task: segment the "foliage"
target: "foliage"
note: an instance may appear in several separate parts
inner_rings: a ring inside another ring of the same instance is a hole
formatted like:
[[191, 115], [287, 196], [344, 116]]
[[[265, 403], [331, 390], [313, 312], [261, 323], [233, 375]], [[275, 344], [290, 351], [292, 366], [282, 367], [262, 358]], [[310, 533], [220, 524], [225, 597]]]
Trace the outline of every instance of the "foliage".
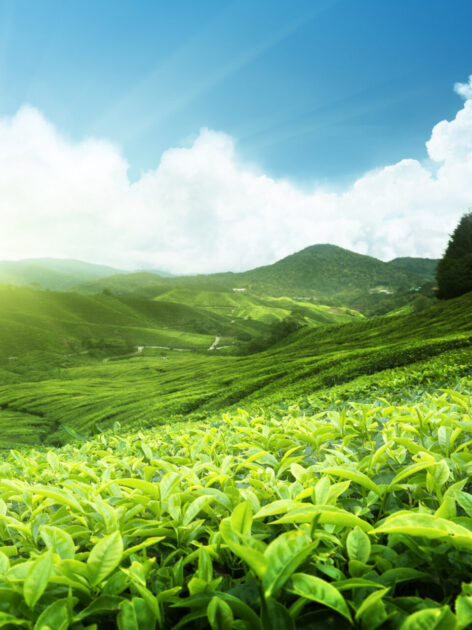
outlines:
[[397, 267], [416, 275], [421, 276], [425, 279], [434, 280], [438, 261], [438, 259], [407, 257], [398, 257], [388, 262], [389, 266]]
[[450, 239], [445, 252], [437, 267], [438, 297], [442, 299], [447, 299], [460, 296], [467, 292], [472, 291], [472, 212], [468, 212], [461, 218]]
[[117, 627], [122, 629], [185, 628], [232, 628], [266, 630], [277, 628], [339, 628], [386, 629], [441, 628], [457, 630], [471, 626], [472, 592], [470, 566], [472, 559], [472, 486], [470, 480], [472, 430], [470, 389], [472, 380], [462, 380], [455, 388], [396, 404], [370, 396], [363, 402], [332, 401], [321, 410], [317, 403], [289, 404], [284, 411], [253, 415], [241, 410], [209, 422], [162, 426], [158, 430], [124, 435], [119, 428], [78, 446], [70, 445], [54, 450], [13, 451], [0, 463], [0, 621], [4, 627], [83, 629]]

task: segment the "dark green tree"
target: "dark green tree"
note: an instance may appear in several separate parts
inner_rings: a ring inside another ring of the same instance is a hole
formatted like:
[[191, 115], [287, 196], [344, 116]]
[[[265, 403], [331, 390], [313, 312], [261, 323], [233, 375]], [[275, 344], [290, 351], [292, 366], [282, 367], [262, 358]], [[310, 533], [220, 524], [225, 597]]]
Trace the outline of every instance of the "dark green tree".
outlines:
[[438, 287], [438, 292], [437, 294], [440, 299], [447, 299], [457, 297], [472, 290], [472, 211], [467, 212], [469, 213], [464, 214], [454, 231], [450, 239], [447, 248], [442, 258], [438, 263], [436, 275]]

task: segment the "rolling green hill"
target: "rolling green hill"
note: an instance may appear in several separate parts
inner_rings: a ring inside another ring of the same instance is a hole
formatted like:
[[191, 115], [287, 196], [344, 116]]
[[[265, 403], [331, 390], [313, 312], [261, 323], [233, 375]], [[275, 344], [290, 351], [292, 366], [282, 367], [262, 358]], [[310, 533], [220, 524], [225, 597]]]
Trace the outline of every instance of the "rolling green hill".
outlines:
[[[126, 276], [128, 272], [104, 265], [95, 264], [72, 259], [38, 258], [33, 258], [16, 261], [0, 261], [0, 284], [10, 284], [20, 286], [30, 286], [38, 288], [56, 290], [69, 290], [74, 289], [79, 285], [118, 275]], [[141, 272], [145, 275], [149, 273], [152, 277], [172, 277], [172, 275], [158, 270], [152, 270], [152, 272]]]
[[257, 321], [267, 324], [271, 324], [295, 315], [306, 324], [333, 324], [344, 323], [362, 315], [349, 309], [338, 309], [327, 306], [298, 301], [290, 298], [260, 298], [242, 291], [200, 291], [180, 288], [167, 291], [155, 298], [156, 301], [163, 301], [189, 305], [225, 316], [232, 322], [244, 320]]
[[[65, 356], [95, 349], [100, 349], [111, 354], [134, 350], [140, 345], [183, 346], [189, 348], [208, 348], [216, 333], [225, 334], [230, 332], [226, 321], [218, 316], [183, 305], [142, 301], [99, 294], [90, 296], [67, 292], [40, 291], [22, 287], [0, 286], [0, 364], [12, 356], [20, 358], [26, 354], [40, 351], [54, 353]], [[233, 326], [233, 332], [238, 333], [239, 329]]]
[[81, 283], [102, 278], [119, 273], [119, 270], [102, 265], [98, 265], [70, 259], [37, 258], [39, 259], [28, 259], [17, 261], [0, 261], [0, 283], [24, 286], [34, 286], [45, 289], [62, 290], [69, 290]]
[[408, 271], [402, 270], [369, 256], [361, 255], [333, 245], [314, 245], [287, 257], [271, 265], [255, 269], [238, 275], [238, 280], [270, 287], [276, 287], [281, 294], [298, 290], [327, 296], [351, 289], [367, 290], [380, 285], [392, 287], [399, 286], [409, 286], [413, 279]]
[[[245, 288], [252, 297], [289, 297], [298, 301], [317, 300], [320, 304], [329, 303], [335, 307], [348, 307], [366, 314], [382, 314], [402, 307], [411, 301], [408, 290], [432, 281], [435, 261], [409, 258], [397, 259], [388, 263], [332, 245], [314, 245], [270, 265], [239, 273], [220, 273], [205, 275], [165, 278], [147, 273], [137, 273], [113, 276], [85, 283], [77, 289], [83, 292], [92, 293], [108, 290], [116, 294], [126, 294], [149, 298], [155, 297], [173, 289], [185, 289], [191, 291], [229, 291], [236, 288]], [[384, 294], [391, 296], [386, 300]]]
[[[169, 353], [167, 362], [152, 352], [113, 363], [91, 363], [78, 367], [58, 368], [52, 373], [36, 376], [36, 382], [14, 383], [0, 388], [0, 421], [10, 422], [13, 413], [16, 418], [16, 431], [21, 441], [21, 426], [29, 427], [33, 417], [38, 428], [36, 435], [44, 440], [62, 441], [68, 437], [61, 425], [65, 424], [86, 434], [97, 422], [106, 427], [118, 420], [126, 427], [151, 426], [177, 416], [198, 412], [207, 413], [242, 404], [270, 404], [311, 394], [315, 391], [349, 382], [356, 378], [456, 352], [452, 358], [444, 361], [466, 366], [471, 363], [472, 321], [470, 317], [472, 306], [472, 293], [464, 297], [439, 304], [418, 314], [361, 321], [334, 326], [304, 328], [264, 352], [242, 357], [223, 356], [218, 353], [190, 354]], [[158, 334], [150, 330], [149, 335]]]
[[[90, 353], [115, 354], [131, 353], [139, 346], [157, 345], [193, 349], [208, 349], [216, 337], [223, 340], [221, 345], [233, 345], [238, 339], [247, 341], [268, 335], [271, 324], [290, 316], [298, 304], [292, 300], [286, 300], [283, 309], [277, 300], [264, 304], [243, 294], [231, 292], [208, 292], [174, 289], [153, 300], [149, 300], [127, 296], [115, 296], [103, 293], [90, 295], [68, 292], [40, 291], [24, 287], [0, 286], [0, 364], [18, 359], [35, 352], [56, 353], [60, 358]], [[334, 323], [353, 319], [357, 314], [347, 312], [331, 313], [332, 308], [308, 305], [299, 305], [304, 322], [312, 325]]]

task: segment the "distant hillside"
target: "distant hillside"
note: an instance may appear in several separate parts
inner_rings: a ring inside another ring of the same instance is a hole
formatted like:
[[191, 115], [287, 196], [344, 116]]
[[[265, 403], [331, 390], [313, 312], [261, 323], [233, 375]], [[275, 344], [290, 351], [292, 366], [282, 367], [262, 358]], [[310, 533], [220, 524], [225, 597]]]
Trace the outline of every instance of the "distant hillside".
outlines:
[[111, 292], [118, 295], [122, 294], [133, 295], [144, 298], [153, 298], [159, 293], [166, 290], [168, 286], [168, 279], [161, 276], [155, 273], [142, 271], [125, 274], [118, 274], [82, 283], [76, 287], [79, 292], [92, 294], [104, 291]]
[[419, 281], [418, 275], [400, 267], [383, 262], [373, 257], [359, 254], [336, 246], [323, 244], [312, 246], [289, 256], [273, 264], [235, 275], [234, 280], [252, 285], [260, 285], [268, 290], [275, 289], [279, 295], [284, 293], [291, 294], [295, 291], [306, 291], [324, 296], [330, 296], [349, 290], [368, 290], [379, 286], [394, 287], [406, 287], [415, 286]]
[[176, 277], [175, 274], [170, 273], [170, 272], [159, 270], [160, 269], [148, 268], [147, 267], [135, 272], [135, 273], [139, 273], [142, 272], [147, 273], [156, 274], [162, 277], [168, 278], [172, 278]]
[[119, 273], [119, 270], [106, 266], [69, 259], [38, 258], [40, 259], [28, 259], [17, 261], [0, 261], [0, 283], [24, 286], [35, 286], [39, 288], [57, 290], [68, 290], [81, 283]]
[[[332, 245], [314, 245], [291, 255], [273, 264], [240, 273], [231, 272], [192, 276], [168, 277], [164, 278], [153, 273], [142, 272], [123, 275], [118, 275], [85, 283], [79, 287], [80, 291], [92, 293], [107, 289], [117, 294], [133, 294], [142, 297], [152, 297], [172, 288], [184, 288], [194, 290], [213, 291], [230, 290], [234, 288], [246, 288], [256, 295], [287, 296], [297, 299], [314, 297], [321, 301], [334, 296], [354, 291], [365, 292], [378, 287], [410, 289], [432, 279], [435, 262], [427, 259], [402, 258], [386, 263], [370, 256], [363, 255]], [[345, 306], [351, 306], [348, 298]]]
[[[129, 273], [112, 267], [71, 259], [39, 258], [33, 258], [16, 261], [0, 261], [0, 283], [21, 286], [30, 286], [43, 289], [60, 290], [69, 290], [85, 283], [97, 281], [119, 274], [125, 276]], [[137, 273], [136, 276], [147, 275], [154, 277], [171, 277], [171, 274], [156, 270], [150, 272]]]
[[392, 260], [387, 263], [389, 266], [400, 269], [409, 273], [414, 274], [433, 281], [435, 280], [435, 276], [437, 265], [439, 261], [438, 259], [406, 257], [400, 257]]

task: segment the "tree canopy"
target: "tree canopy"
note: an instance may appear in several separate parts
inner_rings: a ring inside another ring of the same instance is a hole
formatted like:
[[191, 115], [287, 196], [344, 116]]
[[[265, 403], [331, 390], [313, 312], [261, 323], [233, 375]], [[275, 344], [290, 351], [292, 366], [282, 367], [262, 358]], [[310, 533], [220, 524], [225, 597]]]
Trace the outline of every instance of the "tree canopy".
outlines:
[[450, 239], [445, 252], [437, 267], [438, 298], [447, 299], [459, 296], [472, 290], [472, 211], [470, 211], [461, 218]]

